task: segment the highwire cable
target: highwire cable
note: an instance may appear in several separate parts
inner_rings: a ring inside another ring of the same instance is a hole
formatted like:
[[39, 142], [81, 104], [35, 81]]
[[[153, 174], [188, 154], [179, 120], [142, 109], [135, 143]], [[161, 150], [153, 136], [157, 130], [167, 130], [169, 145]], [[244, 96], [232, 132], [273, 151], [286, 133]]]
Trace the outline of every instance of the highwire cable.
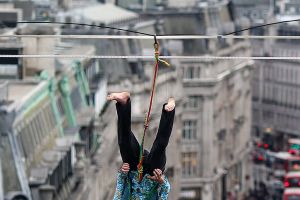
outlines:
[[[148, 36], [126, 35], [0, 35], [0, 38], [52, 38], [73, 39], [132, 39], [149, 40], [153, 40], [153, 36]], [[167, 35], [165, 36], [157, 36], [157, 39], [163, 40], [166, 39], [181, 39], [179, 40], [194, 39], [196, 40], [201, 39], [223, 39], [221, 38], [228, 39], [291, 39], [296, 40], [300, 39], [300, 36], [274, 36], [266, 35], [262, 36], [250, 35], [225, 35], [227, 36], [221, 35], [214, 35], [210, 36], [198, 35]]]
[[[248, 30], [277, 24], [293, 22], [300, 21], [300, 19], [296, 19], [292, 20], [289, 20], [271, 23], [255, 26], [250, 27], [229, 33], [222, 35], [213, 36], [197, 35], [158, 35], [150, 34], [138, 31], [102, 25], [88, 24], [83, 23], [61, 22], [30, 21], [21, 21], [17, 23], [22, 24], [46, 24], [69, 25], [74, 25], [94, 27], [113, 30], [121, 31], [138, 34], [144, 36], [135, 36], [113, 35], [47, 35], [0, 35], [0, 37], [21, 37], [52, 38], [72, 38], [77, 39], [81, 38], [92, 39], [133, 39], [171, 39], [220, 39], [225, 38], [248, 39], [300, 39], [300, 36], [244, 36], [246, 35], [239, 36], [231, 35], [238, 33]], [[92, 55], [63, 55], [49, 54], [45, 55], [37, 54], [35, 55], [0, 55], [0, 58], [16, 57], [23, 58], [35, 58], [33, 57], [42, 58], [88, 58], [111, 59], [127, 59], [131, 58], [146, 59], [150, 59], [154, 57], [150, 56], [132, 56]], [[217, 56], [162, 56], [159, 58], [172, 59], [193, 59], [197, 60], [218, 59], [229, 59], [233, 60], [237, 59], [242, 60], [248, 59], [257, 60], [299, 60], [300, 57], [255, 57]]]
[[[73, 58], [94, 59], [139, 59], [152, 60], [154, 56], [123, 56], [101, 55], [67, 55], [45, 54], [46, 55], [38, 54], [30, 54], [24, 55], [0, 55], [0, 58]], [[160, 56], [160, 58], [164, 59], [168, 59], [189, 60], [300, 60], [300, 56], [298, 57], [267, 57], [261, 56], [263, 57], [239, 56]]]

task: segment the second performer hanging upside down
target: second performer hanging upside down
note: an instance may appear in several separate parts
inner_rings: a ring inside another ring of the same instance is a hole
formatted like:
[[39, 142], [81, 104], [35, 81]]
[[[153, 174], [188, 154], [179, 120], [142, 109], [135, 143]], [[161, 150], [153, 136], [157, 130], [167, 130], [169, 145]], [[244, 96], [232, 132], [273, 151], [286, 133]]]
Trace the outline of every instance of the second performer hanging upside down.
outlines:
[[122, 92], [120, 93], [113, 93], [107, 96], [108, 100], [115, 100], [118, 117], [118, 142], [122, 159], [124, 163], [118, 173], [117, 182], [117, 186], [114, 198], [114, 200], [136, 200], [134, 199], [143, 200], [163, 200], [167, 199], [170, 189], [170, 185], [167, 178], [163, 174], [166, 163], [166, 150], [172, 130], [175, 113], [175, 102], [174, 98], [169, 98], [168, 102], [163, 105], [161, 118], [156, 138], [150, 151], [144, 150], [143, 154], [144, 158], [143, 166], [144, 172], [144, 176], [141, 182], [138, 181], [138, 177], [137, 166], [139, 162], [139, 158], [140, 146], [137, 140], [131, 130], [131, 107], [130, 94], [127, 92]]

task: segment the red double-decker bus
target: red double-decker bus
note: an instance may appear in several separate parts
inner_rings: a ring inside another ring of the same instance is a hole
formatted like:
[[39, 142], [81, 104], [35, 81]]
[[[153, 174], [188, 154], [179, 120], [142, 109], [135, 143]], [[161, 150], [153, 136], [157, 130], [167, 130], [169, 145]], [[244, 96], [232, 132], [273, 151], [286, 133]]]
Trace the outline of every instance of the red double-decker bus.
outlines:
[[273, 157], [272, 168], [274, 172], [274, 173], [277, 177], [281, 177], [283, 181], [283, 179], [286, 174], [287, 173], [293, 171], [300, 171], [300, 157], [298, 156], [291, 155], [290, 153], [286, 152], [279, 152], [277, 153], [272, 153], [271, 156]]
[[300, 171], [291, 171], [293, 172], [289, 172], [285, 175], [284, 180], [284, 184], [285, 188], [300, 188]]
[[288, 188], [284, 190], [283, 199], [284, 200], [299, 200], [300, 198], [300, 188]]

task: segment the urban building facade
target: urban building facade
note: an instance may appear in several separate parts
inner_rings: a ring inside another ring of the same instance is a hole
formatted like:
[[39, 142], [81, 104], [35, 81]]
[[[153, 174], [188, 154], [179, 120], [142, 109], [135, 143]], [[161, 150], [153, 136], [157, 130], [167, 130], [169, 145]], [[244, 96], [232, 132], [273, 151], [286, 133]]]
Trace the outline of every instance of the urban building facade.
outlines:
[[[251, 67], [251, 61], [242, 62], [238, 61], [233, 62], [212, 60], [206, 62], [192, 61], [181, 63], [183, 70], [183, 86], [186, 98], [186, 105], [183, 111], [182, 148], [181, 160], [182, 164], [182, 189], [185, 193], [191, 195], [194, 190], [194, 199], [225, 199], [228, 192], [235, 193], [239, 195], [247, 191], [251, 185], [249, 178], [251, 173], [251, 169], [249, 164], [251, 109], [251, 91], [250, 87]], [[245, 42], [231, 41], [228, 46], [220, 49], [212, 49], [212, 54], [223, 55], [251, 55], [249, 43]], [[222, 21], [227, 19], [218, 19]]]
[[[26, 81], [30, 81], [30, 76], [39, 74], [42, 80], [36, 82], [37, 86], [29, 89], [34, 91], [23, 102], [22, 97], [14, 97], [15, 102], [11, 106], [17, 105], [20, 99], [21, 110], [16, 106], [17, 118], [6, 125], [13, 131], [2, 130], [7, 152], [0, 155], [14, 159], [2, 165], [3, 174], [9, 171], [5, 176], [15, 177], [13, 182], [4, 187], [1, 197], [12, 195], [10, 191], [20, 191], [30, 199], [36, 200], [47, 194], [49, 199], [97, 199], [112, 199], [116, 183], [116, 173], [122, 163], [117, 145], [117, 119], [114, 103], [104, 101], [107, 92], [127, 91], [131, 92], [132, 108], [132, 129], [138, 139], [141, 138], [145, 114], [147, 111], [154, 60], [144, 59], [102, 59], [97, 61], [92, 59], [73, 60], [59, 59], [22, 59]], [[172, 95], [176, 100], [176, 117], [170, 142], [168, 147], [166, 172], [172, 187], [169, 199], [216, 200], [226, 199], [229, 192], [236, 194], [240, 198], [252, 186], [251, 167], [249, 156], [250, 145], [251, 95], [250, 83], [252, 60], [196, 60], [169, 60], [171, 67], [160, 66], [154, 105], [149, 129], [146, 139], [146, 149], [150, 148], [155, 137], [159, 122], [162, 105]], [[169, 0], [165, 10], [146, 10], [139, 14], [113, 5], [99, 4], [88, 5], [81, 10], [67, 6], [55, 15], [57, 21], [99, 24], [146, 32], [150, 34], [184, 34], [219, 35], [250, 26], [247, 20], [234, 20], [227, 1], [181, 1]], [[113, 40], [56, 40], [50, 39], [40, 40], [27, 38], [22, 40], [23, 44], [33, 44], [34, 48], [20, 48], [22, 52], [35, 54], [42, 53], [100, 55], [153, 55], [153, 41], [149, 40], [143, 41], [135, 39]], [[162, 55], [186, 55], [247, 56], [251, 55], [249, 41], [221, 39], [215, 40], [178, 40], [160, 41]], [[127, 34], [115, 31], [72, 25], [60, 26], [60, 33], [65, 34], [95, 35], [100, 34]], [[7, 101], [2, 107], [5, 112], [1, 113], [4, 124], [9, 118], [7, 107], [11, 101]], [[50, 124], [43, 124], [50, 129], [44, 131], [46, 135], [39, 135], [45, 117]], [[55, 30], [49, 33], [46, 27], [46, 31], [38, 34], [56, 34]], [[99, 145], [96, 131], [100, 132], [101, 145]], [[119, 13], [119, 18], [113, 17], [110, 13]], [[21, 90], [25, 93], [26, 85], [24, 81]], [[21, 140], [24, 134], [31, 141]], [[64, 157], [56, 156], [62, 152], [66, 152]], [[57, 6], [56, 3], [44, 9], [48, 11], [51, 6]], [[31, 31], [19, 33], [30, 35]], [[8, 86], [5, 81], [0, 87]], [[47, 78], [44, 69], [48, 74], [52, 78]], [[77, 0], [75, 5], [83, 5]], [[71, 194], [75, 182], [77, 186]], [[63, 1], [68, 5], [72, 1]], [[14, 171], [14, 166], [21, 169]], [[45, 115], [43, 109], [49, 111]], [[6, 87], [6, 93], [11, 89]], [[86, 163], [91, 165], [86, 169]]]
[[[253, 136], [260, 138], [264, 142], [268, 144], [271, 150], [284, 150], [287, 144], [286, 140], [290, 137], [299, 137], [299, 127], [297, 122], [299, 118], [298, 104], [297, 100], [299, 91], [297, 90], [298, 78], [298, 64], [296, 60], [279, 60], [269, 61], [257, 60], [255, 66], [252, 83], [253, 94], [252, 98], [253, 104], [252, 113], [253, 111], [253, 121], [252, 130]], [[274, 11], [260, 18], [254, 15], [249, 16], [245, 15], [245, 5], [250, 3], [241, 3], [236, 2], [235, 6], [235, 10], [242, 15], [249, 17], [255, 26], [264, 22], [279, 21], [297, 19], [299, 14], [298, 10], [299, 2], [293, 1], [274, 1], [272, 2], [265, 2], [263, 5], [259, 4], [255, 5], [262, 8], [268, 8]], [[298, 56], [297, 49], [298, 41], [287, 40], [281, 40], [268, 39], [264, 40], [252, 40], [251, 44], [253, 51], [253, 56]], [[256, 35], [279, 35], [283, 36], [294, 35], [299, 35], [298, 22], [254, 29], [250, 33]], [[248, 9], [255, 10], [252, 4]], [[263, 21], [258, 22], [259, 18]]]
[[[286, 144], [286, 139], [290, 137], [299, 137], [300, 126], [297, 124], [300, 117], [298, 109], [298, 100], [299, 96], [298, 83], [298, 72], [299, 74], [298, 63], [296, 60], [286, 61], [278, 61], [269, 62], [263, 61], [257, 62], [257, 67], [254, 74], [253, 81], [253, 134], [262, 138], [267, 134], [271, 134], [274, 140], [273, 148], [278, 150], [284, 148]], [[281, 56], [298, 56], [298, 41], [283, 40], [256, 42], [253, 48], [256, 55]], [[275, 35], [297, 35], [300, 33], [297, 25], [283, 25], [276, 29]], [[263, 46], [266, 47], [268, 42], [268, 48], [260, 48]], [[267, 34], [268, 30], [264, 32]]]
[[263, 1], [257, 0], [250, 1], [244, 0], [232, 0], [232, 2], [234, 9], [234, 14], [238, 17], [246, 17], [253, 22], [256, 22], [260, 20], [261, 23], [263, 23], [263, 20], [267, 20], [269, 16], [273, 16], [276, 8], [276, 0], [272, 1], [268, 0], [261, 0]]
[[[99, 129], [97, 125], [97, 117], [104, 106], [106, 97], [106, 80], [100, 75], [98, 63], [93, 59], [58, 59], [50, 58], [43, 60], [31, 58], [21, 59], [3, 59], [1, 65], [2, 73], [2, 79], [7, 79], [1, 83], [1, 98], [0, 102], [1, 116], [1, 161], [0, 199], [11, 200], [16, 199], [33, 200], [48, 199], [46, 200], [79, 198], [88, 192], [90, 199], [95, 199], [95, 190], [89, 186], [90, 176], [96, 173], [91, 169], [97, 164], [92, 162], [93, 158], [100, 144]], [[42, 52], [46, 54], [57, 53], [62, 50], [67, 54], [75, 53], [78, 49], [83, 50], [80, 54], [95, 55], [95, 47], [90, 45], [80, 46], [47, 38], [40, 40], [32, 38], [17, 40], [3, 40], [1, 47], [2, 54], [38, 54]], [[31, 28], [5, 30], [7, 34], [55, 34], [51, 27], [40, 27], [36, 26]], [[13, 76], [7, 72], [12, 72], [4, 67], [16, 66], [16, 72]]]
[[[251, 125], [251, 87], [252, 61], [232, 60], [200, 60], [196, 59], [179, 61], [182, 84], [182, 89], [183, 100], [180, 149], [181, 155], [181, 188], [180, 199], [227, 199], [227, 194], [231, 193], [242, 197], [252, 185], [252, 172], [249, 154], [251, 147], [250, 129]], [[249, 25], [249, 20], [233, 20], [227, 1], [213, 1], [188, 11], [180, 10], [166, 10], [162, 12], [146, 12], [147, 16], [158, 15], [165, 22], [164, 30], [166, 34], [180, 34], [221, 35]], [[169, 41], [169, 47], [178, 43], [179, 49], [170, 49], [171, 54], [180, 55], [247, 56], [251, 56], [251, 47], [249, 41], [231, 40], [186, 40], [180, 41]]]
[[82, 159], [87, 156], [91, 155], [92, 151], [96, 149], [97, 141], [97, 136], [93, 129], [94, 114], [88, 106], [85, 91], [81, 86], [83, 80], [75, 78], [79, 72], [70, 70], [69, 73], [63, 74], [57, 78], [48, 77], [46, 72], [41, 73], [40, 80], [31, 80], [10, 81], [5, 85], [7, 92], [6, 98], [1, 100], [1, 140], [2, 144], [1, 153], [1, 161], [7, 161], [2, 163], [1, 168], [1, 198], [14, 199], [20, 192], [28, 197], [24, 199], [40, 200], [41, 199], [68, 199], [73, 191], [71, 190], [82, 189], [78, 185], [82, 184], [84, 177], [83, 171], [85, 166]]
[[282, 15], [299, 15], [300, 13], [300, 6], [299, 1], [295, 0], [286, 1], [282, 0], [277, 0], [276, 2], [275, 0], [276, 9], [276, 13], [278, 13]]
[[[126, 91], [131, 92], [132, 112], [132, 129], [139, 141], [140, 140], [144, 122], [145, 112], [147, 112], [154, 64], [154, 59], [99, 59], [99, 66], [100, 70], [107, 79], [107, 93], [113, 92]], [[167, 101], [169, 96], [174, 96], [177, 101], [176, 118], [174, 126], [174, 131], [169, 144], [167, 154], [168, 160], [166, 169], [166, 173], [172, 185], [172, 189], [169, 198], [176, 199], [180, 191], [180, 167], [178, 145], [178, 137], [181, 123], [180, 118], [180, 103], [181, 95], [176, 91], [180, 90], [180, 79], [177, 79], [178, 75], [178, 68], [170, 61], [172, 67], [160, 66], [157, 82], [157, 86], [150, 125], [146, 140], [146, 148], [150, 149], [154, 140], [159, 123], [162, 105]], [[112, 199], [116, 183], [116, 173], [121, 165], [121, 161], [117, 141], [117, 118], [114, 103], [107, 102], [100, 114], [99, 126], [101, 130], [101, 145], [99, 151], [99, 156], [96, 160], [101, 163], [96, 180], [96, 188], [100, 199]], [[80, 11], [76, 9], [59, 14], [58, 18], [64, 21], [68, 19], [75, 22], [87, 22], [95, 24], [100, 24], [145, 32], [152, 34], [156, 33], [160, 34], [161, 23], [157, 20], [149, 19], [145, 19], [137, 13], [122, 8], [111, 4], [97, 4], [92, 6], [88, 6], [84, 9]], [[96, 53], [100, 55], [154, 55], [153, 40], [126, 39], [122, 40], [111, 40], [89, 39], [87, 40], [77, 40], [75, 43], [79, 45], [87, 44], [95, 46]], [[113, 34], [127, 35], [128, 33], [110, 30], [86, 27], [66, 26], [62, 28], [62, 34], [80, 34], [84, 35]], [[163, 40], [160, 45], [162, 51], [166, 49]], [[110, 14], [117, 12], [119, 15], [118, 19]], [[78, 16], [73, 14], [78, 12]]]

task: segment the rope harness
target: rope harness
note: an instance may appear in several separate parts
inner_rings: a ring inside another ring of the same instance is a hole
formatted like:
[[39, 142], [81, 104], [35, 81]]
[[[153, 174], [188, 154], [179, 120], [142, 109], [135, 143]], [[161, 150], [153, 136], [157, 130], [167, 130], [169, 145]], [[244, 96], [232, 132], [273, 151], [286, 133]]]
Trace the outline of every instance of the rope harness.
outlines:
[[144, 128], [142, 140], [140, 147], [139, 162], [137, 167], [138, 171], [138, 179], [140, 183], [143, 177], [143, 164], [144, 158], [143, 154], [144, 150], [144, 145], [145, 135], [147, 130], [149, 126], [150, 117], [152, 108], [154, 94], [155, 92], [156, 80], [158, 71], [159, 63], [160, 62], [167, 66], [170, 66], [170, 64], [164, 60], [160, 59], [159, 56], [159, 44], [157, 41], [156, 36], [154, 36], [154, 40], [155, 62], [153, 78], [151, 92], [150, 101], [148, 111], [146, 114], [145, 120], [144, 123]]

